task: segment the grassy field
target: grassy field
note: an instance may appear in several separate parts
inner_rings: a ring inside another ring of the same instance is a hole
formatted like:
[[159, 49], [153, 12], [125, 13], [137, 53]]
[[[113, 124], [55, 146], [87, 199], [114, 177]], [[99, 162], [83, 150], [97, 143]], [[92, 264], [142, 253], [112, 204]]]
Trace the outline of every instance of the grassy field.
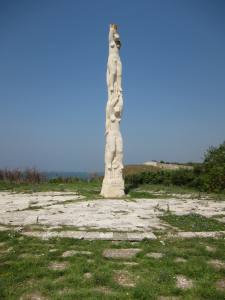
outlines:
[[[49, 191], [68, 191], [77, 192], [88, 199], [94, 199], [101, 198], [100, 194], [102, 182], [94, 179], [94, 181], [79, 181], [72, 183], [56, 183], [44, 182], [37, 184], [17, 183], [7, 183], [0, 180], [0, 191], [8, 191], [22, 193], [27, 193]], [[225, 200], [225, 193], [212, 194], [214, 193], [209, 194], [203, 192], [199, 192], [191, 188], [176, 186], [170, 186], [155, 184], [144, 184], [137, 187], [139, 188], [131, 189], [125, 197], [132, 198], [163, 198], [178, 197], [182, 194], [193, 198], [200, 199], [207, 197], [213, 200]]]
[[[211, 299], [219, 300], [225, 299], [225, 293], [220, 287], [222, 280], [225, 280], [225, 267], [218, 268], [207, 262], [219, 260], [225, 264], [225, 239], [204, 239], [145, 241], [133, 244], [125, 242], [116, 243], [103, 241], [81, 241], [69, 239], [54, 239], [47, 241], [42, 241], [38, 239], [25, 237], [17, 233], [9, 231], [0, 233], [0, 299], [37, 299], [31, 297], [38, 296], [43, 299], [160, 299], [160, 296], [176, 296], [180, 299]], [[102, 253], [105, 248], [130, 248], [132, 247], [138, 248], [142, 250], [133, 259], [108, 259], [103, 257]], [[192, 287], [185, 289], [176, 287], [176, 277], [180, 274], [192, 281]], [[78, 254], [71, 257], [61, 257], [64, 252], [72, 249], [91, 252], [84, 254]], [[145, 255], [153, 252], [162, 253], [162, 258], [153, 258]], [[50, 269], [52, 265], [65, 266], [65, 269], [57, 270]]]

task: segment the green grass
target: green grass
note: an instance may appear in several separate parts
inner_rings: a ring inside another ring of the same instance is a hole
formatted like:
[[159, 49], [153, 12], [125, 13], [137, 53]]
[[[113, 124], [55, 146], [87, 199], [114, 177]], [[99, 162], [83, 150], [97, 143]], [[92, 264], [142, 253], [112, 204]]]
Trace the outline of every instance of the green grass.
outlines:
[[[70, 239], [52, 239], [48, 241], [44, 241], [34, 238], [23, 237], [19, 234], [9, 231], [0, 233], [0, 300], [11, 300], [18, 299], [23, 295], [39, 293], [49, 299], [63, 299], [67, 300], [82, 299], [156, 299], [160, 296], [179, 296], [185, 300], [201, 299], [220, 300], [224, 299], [225, 293], [215, 289], [215, 281], [225, 277], [225, 270], [216, 270], [206, 263], [208, 259], [219, 259], [225, 261], [225, 239], [206, 239], [166, 240], [164, 245], [159, 241], [145, 241], [133, 245], [127, 242], [116, 244], [105, 241], [82, 241]], [[105, 259], [102, 255], [102, 251], [107, 248], [124, 248], [127, 247], [138, 247], [143, 250], [135, 258], [128, 260], [139, 263], [133, 266], [124, 265], [122, 260]], [[136, 287], [122, 287], [115, 280], [114, 275], [116, 271], [128, 271], [135, 279]], [[179, 274], [183, 274], [194, 281], [194, 287], [189, 290], [180, 290], [175, 285], [175, 276]], [[66, 258], [61, 257], [63, 252], [71, 249], [91, 251], [92, 256], [78, 255]], [[65, 261], [69, 262], [69, 267], [63, 271], [55, 271], [48, 269], [48, 265], [54, 261], [61, 262]], [[150, 252], [164, 252], [164, 257], [158, 260], [144, 256]], [[186, 263], [177, 263], [173, 261], [177, 257], [182, 257], [186, 259]], [[208, 252], [205, 247], [207, 245], [215, 246], [216, 252]], [[87, 280], [84, 276], [87, 272], [92, 274], [92, 278]], [[104, 288], [110, 292], [104, 294], [100, 290]], [[70, 292], [66, 294], [59, 294], [66, 289]], [[57, 249], [57, 252], [50, 252], [49, 249]]]
[[218, 221], [212, 218], [207, 218], [203, 216], [196, 214], [182, 215], [182, 216], [169, 213], [168, 213], [163, 216], [159, 217], [164, 221], [165, 221], [171, 225], [185, 231], [192, 231], [196, 232], [207, 231], [224, 231], [225, 229], [225, 224]]
[[50, 191], [59, 191], [61, 192], [66, 191], [77, 192], [87, 198], [100, 198], [101, 182], [97, 181], [89, 181], [91, 182], [82, 181], [71, 183], [53, 183], [45, 182], [37, 184], [27, 184], [23, 183], [17, 184], [12, 184], [1, 181], [0, 182], [0, 191], [5, 191], [5, 190], [14, 192], [23, 193], [43, 192]]
[[[72, 183], [55, 183], [45, 182], [37, 184], [29, 184], [21, 183], [19, 184], [0, 181], [0, 191], [8, 191], [22, 193], [44, 192], [51, 191], [61, 191], [59, 192], [67, 191], [76, 192], [83, 196], [88, 200], [101, 198], [100, 193], [102, 184], [100, 180], [90, 181], [91, 182], [84, 181], [80, 181]], [[203, 199], [207, 196], [209, 200], [218, 200], [225, 201], [225, 193], [214, 194], [210, 194], [199, 192], [193, 189], [185, 187], [175, 186], [170, 186], [155, 184], [144, 184], [135, 189], [130, 190], [128, 195], [132, 198], [149, 198], [147, 199], [160, 198], [179, 197], [179, 195], [175, 196], [174, 194], [180, 194], [187, 195], [192, 198]], [[157, 195], [154, 193], [160, 193]]]

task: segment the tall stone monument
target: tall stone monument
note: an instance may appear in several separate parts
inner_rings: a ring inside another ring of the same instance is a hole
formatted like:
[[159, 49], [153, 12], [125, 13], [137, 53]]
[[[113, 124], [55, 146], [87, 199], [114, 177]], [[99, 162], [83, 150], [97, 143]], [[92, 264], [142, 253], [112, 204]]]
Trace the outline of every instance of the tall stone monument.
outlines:
[[105, 136], [106, 140], [105, 149], [105, 174], [102, 186], [101, 195], [104, 197], [122, 197], [124, 194], [124, 182], [122, 174], [123, 166], [123, 143], [120, 128], [120, 124], [123, 107], [123, 99], [121, 82], [122, 76], [122, 66], [119, 53], [121, 45], [120, 37], [115, 24], [111, 24], [109, 30], [109, 52], [106, 78], [108, 90], [108, 99], [106, 107], [106, 125]]

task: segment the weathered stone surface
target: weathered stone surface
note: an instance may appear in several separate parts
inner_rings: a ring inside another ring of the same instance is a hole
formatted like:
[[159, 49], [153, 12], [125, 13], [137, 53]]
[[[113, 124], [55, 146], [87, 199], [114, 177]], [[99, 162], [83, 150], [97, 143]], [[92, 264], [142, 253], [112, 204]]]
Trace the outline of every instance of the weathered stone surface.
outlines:
[[85, 273], [84, 274], [84, 278], [87, 279], [91, 279], [92, 278], [92, 274], [89, 272]]
[[62, 254], [62, 257], [70, 257], [78, 254], [79, 255], [92, 255], [92, 252], [88, 251], [73, 250], [69, 250], [65, 252]]
[[53, 262], [49, 264], [48, 268], [55, 271], [61, 271], [66, 269], [67, 267], [68, 269], [69, 263], [67, 262]]
[[216, 248], [211, 246], [206, 245], [206, 250], [209, 252], [216, 252]]
[[144, 239], [156, 239], [156, 237], [153, 233], [149, 232], [143, 233], [137, 233], [115, 232], [117, 233], [111, 232], [107, 232], [89, 231], [91, 232], [83, 231], [62, 231], [58, 232], [50, 231], [44, 232], [46, 231], [25, 231], [27, 232], [23, 232], [23, 234], [29, 236], [38, 237], [44, 240], [47, 240], [54, 237], [65, 238], [83, 239], [86, 240], [102, 240], [123, 241], [129, 241], [138, 240], [140, 241]]
[[212, 238], [220, 237], [225, 235], [225, 231], [215, 231], [211, 232], [178, 232], [174, 234], [169, 234], [168, 237], [171, 238], [175, 237], [176, 238], [207, 238], [211, 237]]
[[[84, 238], [85, 230], [89, 231], [88, 228], [95, 229], [99, 231], [106, 230], [111, 232], [115, 231], [132, 232], [140, 232], [145, 234], [154, 230], [167, 228], [165, 222], [161, 221], [159, 218], [167, 208], [169, 206], [171, 212], [180, 215], [191, 213], [195, 213], [209, 217], [220, 214], [225, 214], [225, 201], [201, 200], [188, 198], [183, 199], [180, 195], [176, 195], [176, 198], [164, 199], [137, 199], [133, 202], [126, 199], [108, 199], [104, 201], [101, 199], [88, 201], [80, 199], [75, 195], [65, 194], [65, 192], [60, 192], [56, 195], [51, 193], [43, 193], [23, 194], [4, 192], [0, 192], [0, 219], [2, 224], [5, 224], [8, 228], [2, 225], [0, 226], [0, 230], [8, 230], [10, 225], [20, 226], [21, 230], [23, 226], [32, 226], [36, 223], [36, 227], [41, 226], [45, 226], [44, 230], [51, 230], [57, 226], [63, 225], [75, 227], [74, 231], [78, 228], [84, 228], [84, 230], [76, 233], [76, 238], [80, 239]], [[38, 209], [25, 210], [29, 208], [29, 199], [36, 199]], [[189, 234], [179, 233], [178, 237], [183, 234], [183, 237], [190, 237], [203, 235], [200, 233]], [[209, 236], [216, 237], [222, 235], [222, 233], [213, 233], [205, 233], [204, 236]], [[60, 233], [48, 233], [47, 238], [56, 236], [60, 237]], [[136, 240], [133, 234], [132, 239]], [[72, 233], [68, 233], [69, 238]], [[72, 199], [72, 202], [67, 202]], [[72, 238], [75, 238], [74, 233]], [[182, 196], [187, 197], [187, 195]]]
[[189, 279], [183, 275], [177, 275], [176, 278], [176, 286], [181, 289], [188, 289], [193, 287], [193, 281], [190, 279]]
[[225, 269], [225, 262], [217, 259], [210, 259], [212, 260], [208, 261], [209, 262], [207, 263], [213, 267], [218, 270], [223, 269]]
[[151, 253], [147, 253], [146, 256], [149, 257], [153, 258], [158, 259], [162, 258], [164, 255], [163, 253], [153, 252]]
[[174, 259], [174, 262], [179, 263], [185, 263], [187, 260], [181, 257], [178, 257]]
[[140, 252], [142, 250], [138, 248], [128, 248], [126, 249], [106, 249], [103, 251], [103, 255], [105, 258], [122, 259], [132, 258], [136, 256], [136, 254]]
[[49, 252], [53, 253], [58, 251], [58, 249], [56, 249], [52, 248], [54, 249], [49, 249]]

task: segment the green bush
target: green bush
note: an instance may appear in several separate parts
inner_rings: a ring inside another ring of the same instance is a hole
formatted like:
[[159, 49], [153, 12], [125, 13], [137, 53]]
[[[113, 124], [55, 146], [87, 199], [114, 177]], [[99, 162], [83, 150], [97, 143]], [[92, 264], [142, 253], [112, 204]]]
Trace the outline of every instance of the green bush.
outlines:
[[166, 170], [144, 172], [132, 175], [125, 176], [126, 191], [128, 192], [130, 189], [135, 188], [142, 184], [158, 184], [171, 185], [191, 187], [195, 188], [200, 191], [213, 192], [225, 192], [225, 142], [217, 147], [211, 147], [206, 151], [204, 160], [202, 164], [192, 164], [194, 169], [188, 169]]
[[205, 188], [208, 191], [218, 192], [225, 191], [225, 142], [222, 143], [222, 144], [217, 147], [211, 147], [206, 151], [203, 164], [203, 170], [201, 175], [203, 179]]

